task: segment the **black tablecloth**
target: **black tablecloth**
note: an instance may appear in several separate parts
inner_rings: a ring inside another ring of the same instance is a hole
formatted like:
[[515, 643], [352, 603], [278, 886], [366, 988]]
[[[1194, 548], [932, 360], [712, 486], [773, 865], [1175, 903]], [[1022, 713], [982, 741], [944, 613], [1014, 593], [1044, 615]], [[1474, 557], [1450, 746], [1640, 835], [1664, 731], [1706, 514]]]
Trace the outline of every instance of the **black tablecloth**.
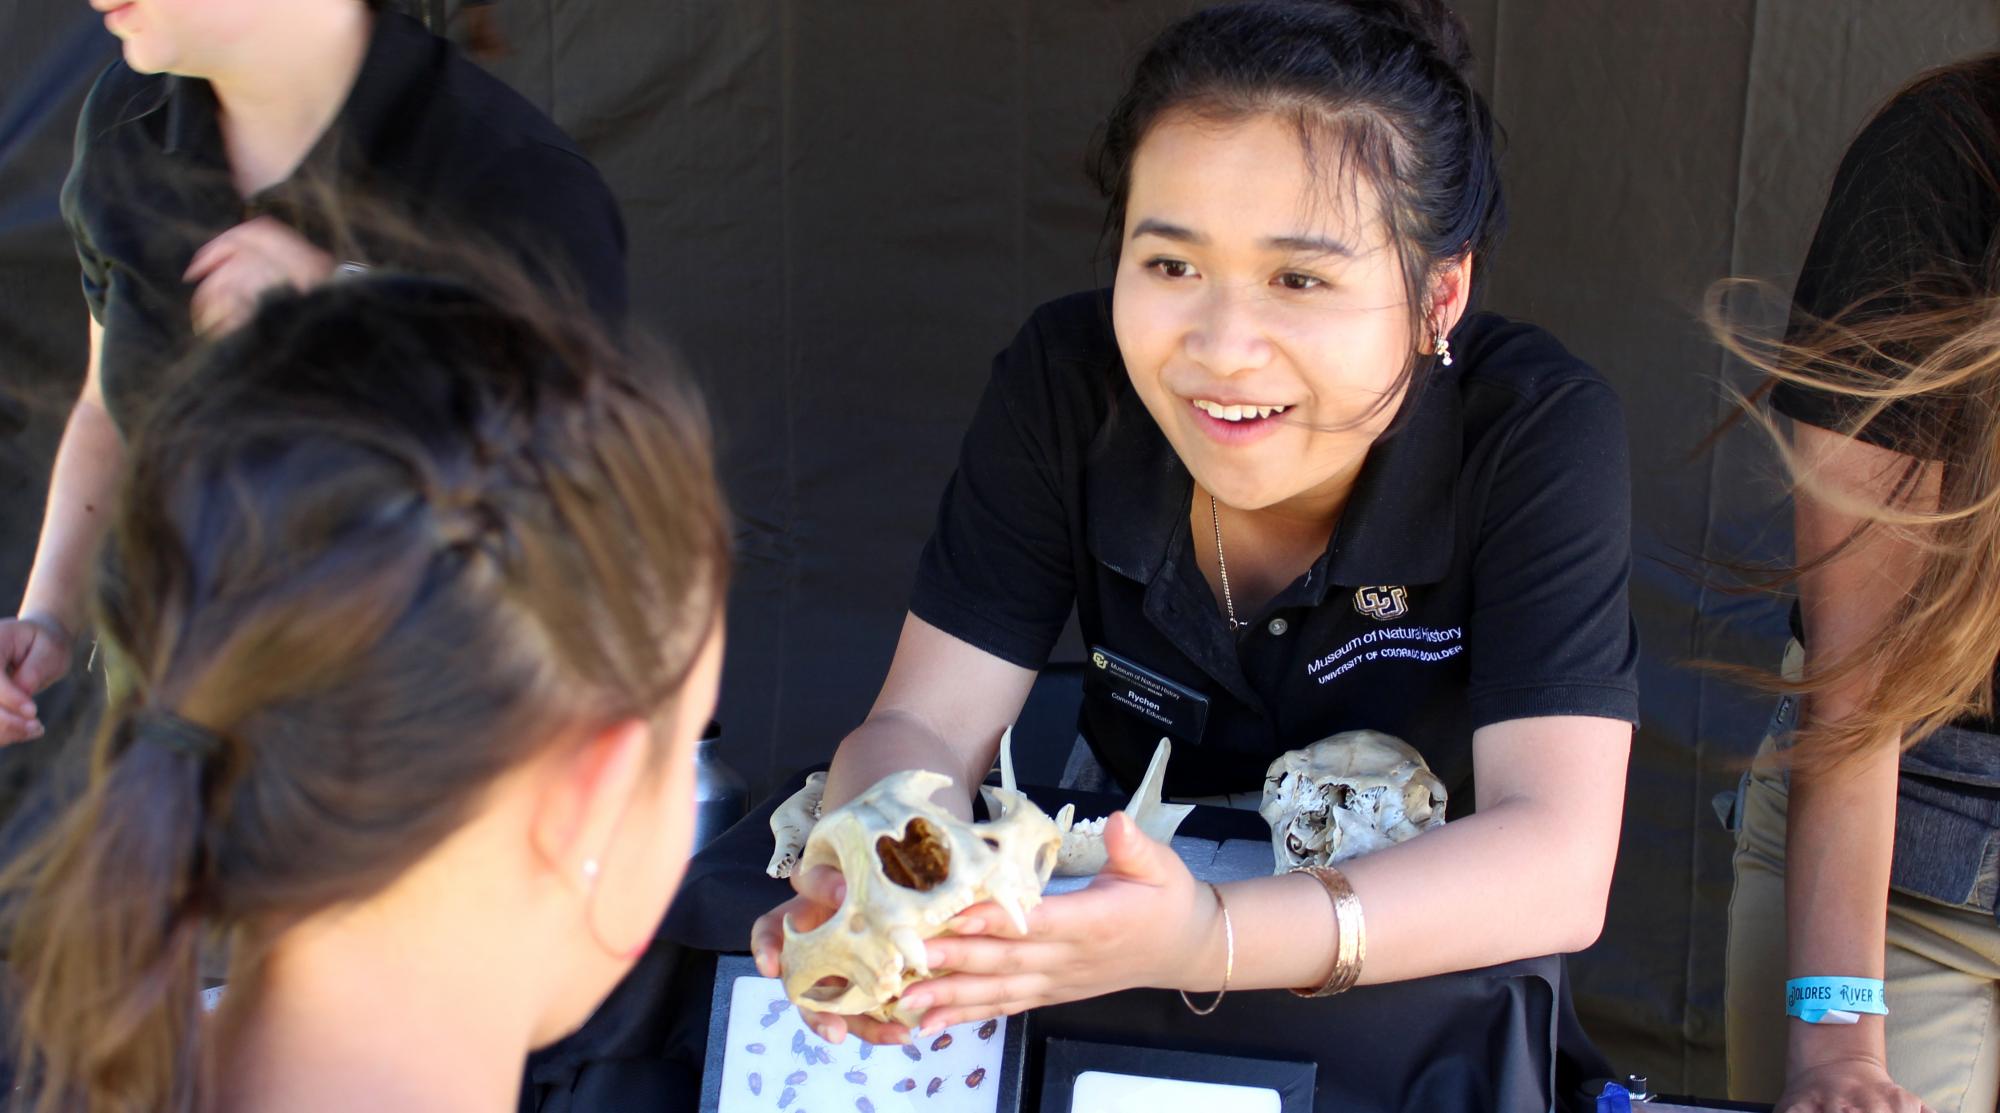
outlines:
[[[1360, 987], [1336, 997], [1308, 1001], [1280, 991], [1232, 992], [1213, 1015], [1197, 1018], [1172, 991], [1138, 990], [1034, 1011], [1029, 1022], [1028, 1107], [1041, 1090], [1039, 1045], [1050, 1037], [1317, 1063], [1316, 1113], [1468, 1113], [1549, 1109], [1581, 1079], [1608, 1072], [1574, 1023], [1560, 955], [1388, 985]], [[697, 855], [649, 953], [583, 1029], [531, 1059], [521, 1108], [539, 1113], [636, 1108], [665, 1111], [697, 1109], [716, 952], [746, 952], [752, 921], [791, 895], [789, 885], [763, 874], [772, 849], [768, 821], [771, 811], [803, 783], [804, 771]], [[1189, 816], [1180, 833], [1218, 841], [1230, 838], [1268, 839], [1268, 830], [1254, 813], [1204, 807]], [[1070, 791], [1033, 789], [1029, 794], [1051, 812], [1074, 801], [1080, 816], [1104, 815], [1124, 801]]]

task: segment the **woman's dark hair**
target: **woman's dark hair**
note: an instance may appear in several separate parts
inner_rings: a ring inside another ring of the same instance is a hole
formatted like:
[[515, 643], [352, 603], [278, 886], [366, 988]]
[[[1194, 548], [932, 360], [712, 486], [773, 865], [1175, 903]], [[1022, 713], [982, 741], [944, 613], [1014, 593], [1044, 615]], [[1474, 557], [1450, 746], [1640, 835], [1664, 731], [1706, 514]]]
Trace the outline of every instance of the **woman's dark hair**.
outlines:
[[643, 369], [569, 316], [528, 309], [433, 280], [387, 276], [340, 282], [267, 304], [250, 324], [201, 355], [136, 435], [93, 602], [113, 690], [84, 795], [11, 878], [22, 894], [13, 944], [26, 1105], [36, 1110], [194, 1110], [204, 1102], [209, 1062], [199, 1040], [197, 956], [205, 941], [231, 934], [233, 984], [251, 980], [258, 944], [308, 914], [376, 893], [468, 819], [484, 786], [528, 758], [622, 720], [654, 720], [670, 707], [720, 613], [728, 574], [727, 533], [702, 407], [678, 374], [650, 359]]
[[1206, 9], [1171, 26], [1151, 44], [1101, 131], [1093, 158], [1093, 176], [1109, 203], [1104, 234], [1114, 242], [1122, 237], [1134, 154], [1150, 130], [1172, 112], [1223, 122], [1272, 113], [1294, 121], [1311, 167], [1340, 166], [1373, 185], [1401, 262], [1415, 335], [1422, 337], [1429, 283], [1439, 267], [1471, 254], [1483, 260], [1505, 225], [1505, 208], [1497, 162], [1496, 127], [1491, 112], [1469, 79], [1472, 57], [1461, 20], [1440, 0], [1259, 0]]

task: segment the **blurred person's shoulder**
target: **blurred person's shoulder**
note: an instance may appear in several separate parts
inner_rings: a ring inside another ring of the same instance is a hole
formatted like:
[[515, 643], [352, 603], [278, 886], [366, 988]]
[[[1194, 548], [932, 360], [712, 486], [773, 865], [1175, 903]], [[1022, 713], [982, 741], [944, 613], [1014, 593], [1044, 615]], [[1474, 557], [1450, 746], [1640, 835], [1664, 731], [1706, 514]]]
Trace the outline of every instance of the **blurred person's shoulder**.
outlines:
[[109, 143], [120, 143], [142, 134], [158, 136], [161, 116], [169, 101], [175, 84], [180, 79], [168, 74], [143, 74], [135, 71], [121, 58], [113, 61], [98, 75], [85, 98], [79, 117], [76, 139], [79, 159], [88, 150]]
[[517, 161], [524, 156], [588, 162], [579, 146], [535, 102], [465, 55], [458, 47], [404, 14], [384, 11], [379, 20], [367, 78], [379, 83], [373, 88], [356, 88], [355, 96], [377, 101], [362, 108], [385, 121], [378, 138], [411, 157], [455, 156], [459, 164], [475, 169], [502, 161]]

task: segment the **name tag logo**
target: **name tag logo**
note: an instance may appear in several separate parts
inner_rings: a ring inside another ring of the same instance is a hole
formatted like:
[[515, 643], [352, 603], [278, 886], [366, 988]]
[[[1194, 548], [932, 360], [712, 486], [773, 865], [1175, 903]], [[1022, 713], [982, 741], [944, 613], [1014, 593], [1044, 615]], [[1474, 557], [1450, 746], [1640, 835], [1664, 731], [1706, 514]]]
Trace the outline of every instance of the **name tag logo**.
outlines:
[[1207, 696], [1101, 646], [1091, 646], [1090, 660], [1095, 669], [1084, 676], [1086, 703], [1102, 700], [1151, 724], [1143, 736], [1156, 739], [1155, 727], [1189, 744], [1201, 743], [1209, 701]]
[[1359, 614], [1381, 621], [1389, 621], [1407, 614], [1407, 589], [1402, 586], [1364, 586], [1357, 589], [1354, 598], [1354, 607]]

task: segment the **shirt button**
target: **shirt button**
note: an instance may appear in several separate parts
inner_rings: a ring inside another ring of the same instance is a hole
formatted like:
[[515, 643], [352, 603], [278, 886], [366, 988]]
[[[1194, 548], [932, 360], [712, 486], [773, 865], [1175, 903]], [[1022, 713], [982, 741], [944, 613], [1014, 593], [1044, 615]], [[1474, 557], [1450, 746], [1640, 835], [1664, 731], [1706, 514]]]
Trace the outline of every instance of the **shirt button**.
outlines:
[[1267, 627], [1270, 634], [1274, 636], [1282, 636], [1288, 631], [1288, 622], [1282, 617], [1272, 618]]

